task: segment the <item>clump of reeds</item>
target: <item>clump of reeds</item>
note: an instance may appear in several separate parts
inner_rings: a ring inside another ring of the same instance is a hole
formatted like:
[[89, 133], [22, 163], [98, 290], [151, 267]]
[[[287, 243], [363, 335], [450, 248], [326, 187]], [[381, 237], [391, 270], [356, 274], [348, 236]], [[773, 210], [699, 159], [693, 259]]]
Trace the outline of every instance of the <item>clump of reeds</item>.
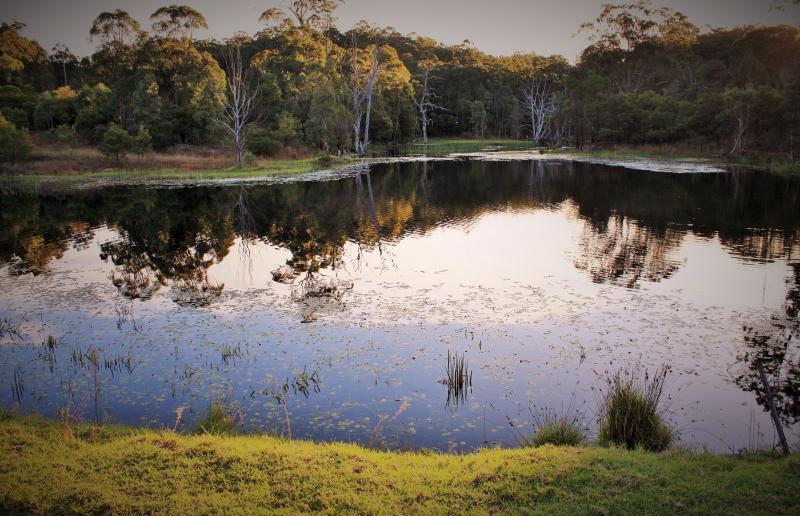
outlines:
[[194, 433], [202, 433], [214, 435], [219, 435], [232, 434], [236, 432], [236, 416], [224, 403], [218, 400], [214, 400], [210, 405], [206, 415], [195, 424]]
[[670, 370], [669, 366], [659, 369], [651, 377], [646, 370], [642, 373], [640, 369], [617, 371], [607, 377], [600, 401], [600, 420], [598, 430], [598, 442], [602, 444], [615, 444], [629, 449], [640, 448], [650, 451], [662, 451], [668, 448], [676, 438], [676, 433], [665, 421], [665, 408], [663, 400], [664, 383]]
[[552, 410], [543, 410], [535, 414], [533, 423], [534, 429], [532, 434], [523, 441], [523, 445], [538, 447], [548, 444], [558, 446], [578, 446], [585, 443], [587, 439], [586, 429], [581, 423], [581, 415], [568, 411], [563, 414], [559, 414]]
[[469, 368], [464, 354], [460, 355], [452, 355], [448, 349], [446, 369], [446, 377], [439, 382], [448, 386], [448, 393], [447, 406], [453, 405], [457, 406], [466, 400], [468, 392], [472, 386], [472, 372]]

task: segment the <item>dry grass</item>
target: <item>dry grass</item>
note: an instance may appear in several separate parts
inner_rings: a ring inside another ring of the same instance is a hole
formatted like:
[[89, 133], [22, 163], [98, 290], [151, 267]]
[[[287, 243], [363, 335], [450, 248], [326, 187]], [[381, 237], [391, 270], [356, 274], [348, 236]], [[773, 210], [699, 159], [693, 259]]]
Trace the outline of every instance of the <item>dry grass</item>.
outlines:
[[231, 153], [224, 148], [178, 146], [168, 152], [153, 152], [146, 154], [141, 163], [134, 154], [129, 155], [119, 166], [112, 160], [106, 157], [94, 147], [83, 147], [73, 148], [49, 144], [42, 144], [35, 147], [28, 162], [16, 165], [7, 172], [35, 175], [71, 175], [89, 172], [108, 171], [114, 169], [144, 170], [171, 169], [202, 170], [227, 168], [235, 165]]

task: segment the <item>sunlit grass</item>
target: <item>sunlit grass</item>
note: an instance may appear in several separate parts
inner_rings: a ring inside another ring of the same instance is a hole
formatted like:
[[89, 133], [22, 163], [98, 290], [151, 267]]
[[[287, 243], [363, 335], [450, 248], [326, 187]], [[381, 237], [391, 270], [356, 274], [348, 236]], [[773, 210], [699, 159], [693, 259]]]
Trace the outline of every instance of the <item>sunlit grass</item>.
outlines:
[[163, 513], [167, 514], [297, 512], [425, 514], [509, 512], [642, 514], [684, 511], [695, 513], [797, 513], [800, 508], [800, 457], [773, 458], [762, 455], [739, 458], [680, 452], [658, 454], [620, 449], [548, 446], [510, 450], [485, 450], [461, 456], [437, 453], [381, 452], [341, 443], [319, 444], [255, 435], [241, 436], [185, 435], [169, 431], [138, 430], [115, 426], [76, 425], [68, 428], [36, 418], [0, 415], [0, 510], [4, 513]]

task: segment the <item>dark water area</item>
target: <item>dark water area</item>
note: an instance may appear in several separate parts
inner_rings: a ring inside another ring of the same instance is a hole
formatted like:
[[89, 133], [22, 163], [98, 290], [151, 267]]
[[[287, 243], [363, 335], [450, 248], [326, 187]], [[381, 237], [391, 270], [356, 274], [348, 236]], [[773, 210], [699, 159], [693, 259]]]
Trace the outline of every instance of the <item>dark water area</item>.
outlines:
[[[5, 408], [55, 417], [66, 408], [72, 418], [173, 428], [191, 429], [213, 400], [223, 400], [236, 414], [243, 431], [287, 433], [287, 412], [294, 437], [357, 442], [378, 447], [470, 450], [485, 445], [515, 446], [541, 408], [579, 412], [590, 431], [596, 424], [597, 389], [608, 370], [672, 366], [667, 388], [670, 421], [679, 430], [683, 444], [725, 451], [773, 444], [774, 434], [753, 363], [763, 361], [777, 392], [779, 411], [796, 445], [800, 382], [797, 321], [800, 291], [800, 180], [751, 172], [667, 174], [560, 161], [480, 161], [467, 159], [373, 165], [369, 172], [331, 181], [182, 187], [126, 186], [86, 189], [4, 187], [0, 197], [0, 404]], [[446, 382], [448, 355], [464, 358], [472, 383], [456, 391]], [[272, 272], [282, 266], [291, 278], [276, 282]]]

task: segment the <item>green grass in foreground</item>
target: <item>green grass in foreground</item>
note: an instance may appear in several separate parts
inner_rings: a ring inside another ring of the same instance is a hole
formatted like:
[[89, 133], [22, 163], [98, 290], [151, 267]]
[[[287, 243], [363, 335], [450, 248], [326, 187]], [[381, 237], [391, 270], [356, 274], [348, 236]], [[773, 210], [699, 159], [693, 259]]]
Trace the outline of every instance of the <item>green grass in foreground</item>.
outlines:
[[268, 512], [451, 513], [524, 512], [555, 513], [666, 513], [684, 511], [699, 513], [774, 513], [797, 514], [800, 510], [800, 457], [778, 459], [755, 455], [747, 459], [678, 452], [659, 454], [616, 449], [543, 447], [512, 450], [488, 450], [462, 456], [433, 453], [378, 452], [346, 444], [318, 444], [259, 436], [188, 436], [171, 432], [79, 425], [68, 429], [38, 418], [0, 415], [0, 512], [161, 513], [264, 513]]

